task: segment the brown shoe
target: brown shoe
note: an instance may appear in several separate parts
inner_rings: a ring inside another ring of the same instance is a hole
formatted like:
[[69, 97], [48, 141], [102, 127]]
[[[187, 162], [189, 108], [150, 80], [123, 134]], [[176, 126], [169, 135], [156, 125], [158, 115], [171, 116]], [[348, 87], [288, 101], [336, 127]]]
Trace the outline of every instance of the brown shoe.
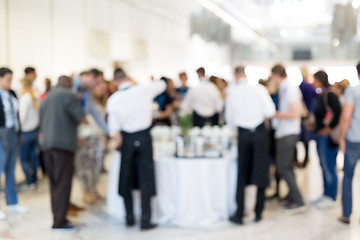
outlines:
[[339, 217], [338, 220], [342, 223], [346, 224], [350, 224], [350, 219], [346, 218], [342, 216], [343, 217]]
[[70, 203], [69, 208], [69, 210], [80, 211], [84, 211], [85, 209], [86, 208], [82, 207], [76, 205], [72, 203]]
[[72, 209], [68, 209], [67, 214], [67, 216], [72, 217], [76, 217], [78, 215], [77, 211], [76, 211]]

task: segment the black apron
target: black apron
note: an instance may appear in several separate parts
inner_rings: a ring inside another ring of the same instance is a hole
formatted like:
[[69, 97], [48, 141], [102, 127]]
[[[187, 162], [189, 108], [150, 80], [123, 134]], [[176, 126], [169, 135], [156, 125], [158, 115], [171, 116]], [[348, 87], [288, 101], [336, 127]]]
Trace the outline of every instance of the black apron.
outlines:
[[123, 143], [121, 149], [121, 165], [119, 181], [119, 194], [124, 197], [130, 195], [133, 189], [140, 189], [142, 194], [148, 196], [152, 196], [156, 195], [155, 177], [154, 168], [152, 141], [150, 133], [150, 128], [139, 132], [131, 133], [122, 132], [123, 139]]
[[241, 128], [239, 128], [238, 137], [238, 171], [239, 177], [245, 177], [245, 185], [255, 185], [261, 187], [265, 187], [270, 184], [269, 169], [269, 136], [266, 129], [265, 124], [260, 124], [254, 131]]

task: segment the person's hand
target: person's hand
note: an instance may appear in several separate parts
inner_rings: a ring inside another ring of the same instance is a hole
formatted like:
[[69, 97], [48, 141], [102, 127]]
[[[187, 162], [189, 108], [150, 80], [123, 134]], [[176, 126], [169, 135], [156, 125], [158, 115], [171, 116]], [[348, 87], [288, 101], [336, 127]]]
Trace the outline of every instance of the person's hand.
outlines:
[[84, 144], [85, 140], [82, 138], [78, 138], [77, 143], [78, 147], [82, 147]]
[[327, 136], [330, 134], [331, 130], [329, 127], [324, 127], [326, 128], [320, 129], [317, 133], [318, 135]]
[[344, 138], [340, 138], [338, 143], [339, 145], [339, 150], [343, 153], [345, 154], [346, 152], [346, 140]]
[[122, 145], [123, 141], [122, 135], [119, 133], [113, 135], [112, 134], [111, 139], [114, 143], [116, 149], [120, 149]]

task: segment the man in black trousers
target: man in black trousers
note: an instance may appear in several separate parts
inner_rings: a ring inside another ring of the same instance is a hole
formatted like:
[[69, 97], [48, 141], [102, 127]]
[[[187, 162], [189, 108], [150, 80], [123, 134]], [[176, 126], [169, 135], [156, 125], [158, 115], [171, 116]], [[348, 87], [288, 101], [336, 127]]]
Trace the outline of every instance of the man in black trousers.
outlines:
[[123, 197], [127, 215], [126, 218], [127, 226], [134, 226], [135, 220], [133, 210], [133, 206], [132, 189], [139, 188], [141, 192], [141, 205], [142, 209], [141, 226], [141, 230], [147, 230], [155, 228], [155, 224], [151, 223], [151, 198], [156, 194], [152, 142], [150, 131], [150, 127], [152, 123], [152, 103], [154, 98], [162, 93], [166, 89], [166, 85], [164, 81], [157, 81], [147, 85], [134, 85], [123, 70], [119, 68], [114, 71], [114, 81], [119, 90], [110, 97], [107, 104], [108, 122], [109, 128], [112, 138], [118, 141], [121, 146], [121, 164], [119, 184], [119, 194]]
[[255, 212], [256, 214], [256, 221], [262, 220], [262, 213], [264, 208], [265, 194], [265, 188], [269, 183], [269, 137], [264, 123], [266, 119], [272, 117], [275, 113], [275, 106], [266, 88], [260, 85], [254, 86], [249, 85], [248, 81], [245, 74], [245, 67], [241, 66], [235, 68], [235, 79], [237, 82], [236, 86], [232, 87], [229, 92], [226, 102], [226, 120], [228, 125], [232, 127], [237, 127], [238, 135], [238, 175], [236, 199], [237, 205], [237, 211], [229, 220], [236, 224], [243, 224], [244, 202], [244, 194], [246, 185], [254, 184], [258, 187], [257, 194], [257, 200]]
[[53, 231], [76, 231], [77, 227], [73, 225], [67, 220], [66, 216], [69, 206], [72, 183], [72, 179], [74, 170], [74, 157], [77, 146], [77, 124], [81, 122], [86, 122], [85, 115], [80, 100], [71, 91], [72, 82], [70, 78], [66, 76], [61, 76], [58, 81], [58, 85], [51, 91], [41, 105], [40, 110], [40, 131], [42, 135], [42, 149], [44, 152], [44, 160], [46, 171], [48, 175], [50, 183], [52, 212], [54, 217]]

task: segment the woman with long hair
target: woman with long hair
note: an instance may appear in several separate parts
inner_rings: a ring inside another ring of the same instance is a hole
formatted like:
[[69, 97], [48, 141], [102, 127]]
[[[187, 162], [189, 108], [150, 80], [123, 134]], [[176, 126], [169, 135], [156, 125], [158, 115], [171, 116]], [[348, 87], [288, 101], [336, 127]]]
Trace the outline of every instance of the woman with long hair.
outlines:
[[19, 113], [21, 128], [22, 143], [20, 153], [21, 165], [26, 178], [26, 186], [29, 190], [33, 190], [36, 188], [37, 182], [38, 154], [37, 153], [38, 142], [39, 128], [39, 97], [37, 91], [33, 87], [33, 83], [32, 79], [25, 77], [21, 82], [23, 86], [22, 90], [20, 91], [19, 106]]
[[[102, 168], [103, 164], [105, 144], [103, 133], [101, 129], [92, 116], [88, 113], [87, 118], [89, 124], [81, 124], [79, 127], [79, 136], [80, 140], [75, 162], [76, 171], [76, 175], [81, 181], [84, 191], [84, 201], [88, 204], [93, 204], [102, 199], [96, 188]], [[107, 82], [102, 81], [96, 85], [92, 91], [92, 95], [98, 112], [105, 119], [106, 112], [105, 107], [108, 95], [108, 87]]]
[[320, 198], [314, 202], [318, 208], [323, 209], [335, 206], [337, 196], [338, 180], [336, 165], [336, 160], [338, 152], [338, 145], [335, 137], [336, 129], [338, 125], [341, 112], [341, 105], [337, 95], [330, 91], [330, 86], [327, 73], [323, 71], [319, 71], [314, 74], [314, 88], [321, 91], [320, 95], [316, 103], [315, 102], [314, 114], [316, 121], [316, 125], [315, 129], [316, 135], [317, 150], [323, 174], [324, 192]]

